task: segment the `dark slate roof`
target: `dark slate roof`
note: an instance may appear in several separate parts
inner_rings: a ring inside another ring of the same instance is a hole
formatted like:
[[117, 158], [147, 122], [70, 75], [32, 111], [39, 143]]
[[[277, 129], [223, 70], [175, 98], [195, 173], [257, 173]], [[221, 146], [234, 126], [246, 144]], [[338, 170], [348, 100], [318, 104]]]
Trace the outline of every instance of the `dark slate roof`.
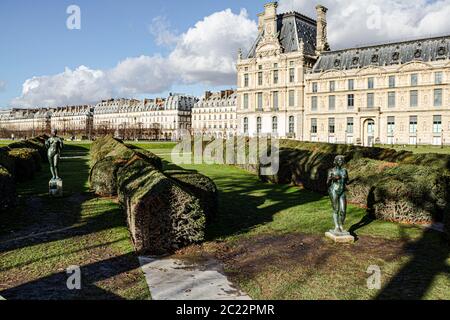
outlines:
[[[310, 18], [295, 12], [289, 12], [277, 16], [277, 31], [279, 34], [279, 41], [285, 53], [298, 51], [300, 41], [303, 41], [305, 54], [315, 55], [316, 39], [317, 29], [316, 25], [317, 25], [316, 21]], [[256, 49], [265, 32], [263, 30], [258, 36], [252, 47], [245, 58], [254, 58]]]
[[321, 72], [329, 70], [343, 70], [355, 68], [360, 68], [372, 65], [375, 66], [384, 66], [394, 64], [402, 64], [413, 61], [433, 61], [441, 59], [448, 59], [450, 56], [450, 36], [442, 36], [433, 38], [421, 39], [363, 47], [326, 52], [322, 53], [320, 57], [313, 68], [312, 72]]

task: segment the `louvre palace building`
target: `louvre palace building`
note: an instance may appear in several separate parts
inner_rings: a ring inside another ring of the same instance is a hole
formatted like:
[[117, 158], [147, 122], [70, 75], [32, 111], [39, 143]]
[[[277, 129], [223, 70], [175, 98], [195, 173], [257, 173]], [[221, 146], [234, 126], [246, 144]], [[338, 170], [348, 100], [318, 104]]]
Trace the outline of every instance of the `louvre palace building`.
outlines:
[[277, 14], [277, 2], [265, 4], [265, 11], [258, 16], [259, 34], [253, 46], [246, 52], [239, 52], [237, 67], [238, 77], [237, 96], [238, 132], [252, 136], [263, 134], [309, 141], [371, 145], [375, 143], [390, 144], [439, 144], [450, 143], [450, 92], [449, 88], [450, 72], [450, 36], [446, 36], [332, 51], [327, 41], [327, 7], [316, 6], [317, 16], [315, 20], [295, 12]]

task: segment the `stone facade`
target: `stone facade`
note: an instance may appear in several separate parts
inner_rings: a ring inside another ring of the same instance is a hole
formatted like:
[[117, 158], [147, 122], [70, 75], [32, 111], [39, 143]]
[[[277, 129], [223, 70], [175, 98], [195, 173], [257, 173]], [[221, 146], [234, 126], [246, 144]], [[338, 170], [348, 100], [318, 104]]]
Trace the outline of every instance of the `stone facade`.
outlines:
[[376, 143], [389, 144], [429, 144], [438, 145], [450, 143], [450, 62], [449, 58], [450, 46], [450, 36], [336, 51], [323, 53], [319, 58], [311, 73], [305, 76], [305, 131], [304, 140], [369, 145]]
[[259, 15], [259, 34], [254, 45], [244, 57], [240, 51], [237, 64], [238, 78], [238, 97], [237, 108], [239, 133], [252, 135], [268, 134], [301, 140], [370, 145], [375, 143], [392, 144], [450, 144], [450, 97], [449, 80], [450, 36], [439, 37], [334, 51], [330, 51], [327, 38], [326, 8], [320, 5], [316, 7], [317, 21], [296, 13], [277, 14], [277, 2], [265, 4], [265, 12]]
[[0, 111], [0, 136], [4, 138], [16, 138], [29, 137], [45, 133], [49, 133], [51, 125], [50, 120], [52, 111], [49, 109], [12, 109], [10, 110], [6, 110]]
[[93, 130], [93, 106], [87, 105], [82, 105], [80, 106], [71, 106], [61, 107], [54, 109], [51, 115], [51, 128], [57, 130], [61, 135], [66, 136], [66, 135], [77, 136], [91, 137]]
[[301, 139], [303, 135], [303, 119], [304, 75], [310, 71], [316, 60], [317, 22], [312, 19], [294, 12], [277, 15], [277, 2], [265, 4], [265, 12], [259, 15], [259, 34], [255, 43], [248, 53], [243, 57], [240, 53], [237, 64], [238, 76], [238, 99], [237, 108], [239, 133], [253, 136], [263, 134]]
[[109, 133], [125, 139], [140, 139], [145, 138], [175, 140], [179, 139], [183, 131], [187, 131], [191, 129], [191, 110], [198, 99], [192, 96], [177, 94], [171, 94], [165, 99], [160, 98], [154, 99], [146, 99], [142, 100], [128, 99], [105, 100], [96, 105], [94, 109], [94, 130], [99, 134], [104, 134]]
[[237, 120], [236, 109], [237, 95], [235, 90], [225, 90], [216, 93], [206, 92], [204, 97], [193, 106], [192, 113], [192, 131], [194, 135], [199, 135], [208, 134], [218, 138], [226, 138], [235, 136], [237, 131]]

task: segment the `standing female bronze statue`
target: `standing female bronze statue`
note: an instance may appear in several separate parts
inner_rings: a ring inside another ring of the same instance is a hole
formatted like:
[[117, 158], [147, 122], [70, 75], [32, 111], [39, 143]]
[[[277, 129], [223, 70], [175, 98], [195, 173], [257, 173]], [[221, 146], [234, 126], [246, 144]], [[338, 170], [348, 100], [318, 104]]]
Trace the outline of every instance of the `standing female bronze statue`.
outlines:
[[50, 165], [50, 169], [52, 176], [52, 180], [60, 180], [58, 173], [59, 162], [61, 151], [63, 147], [63, 142], [61, 138], [57, 136], [57, 130], [53, 128], [52, 133], [52, 134], [50, 138], [46, 140], [45, 144], [47, 149], [48, 160]]
[[333, 211], [333, 217], [335, 225], [335, 229], [329, 232], [339, 236], [349, 235], [349, 233], [344, 230], [344, 224], [346, 217], [346, 212], [347, 206], [345, 190], [348, 182], [348, 174], [347, 170], [343, 167], [345, 160], [344, 156], [340, 155], [335, 157], [334, 163], [334, 167], [328, 171], [328, 180], [327, 178], [328, 192], [332, 203]]

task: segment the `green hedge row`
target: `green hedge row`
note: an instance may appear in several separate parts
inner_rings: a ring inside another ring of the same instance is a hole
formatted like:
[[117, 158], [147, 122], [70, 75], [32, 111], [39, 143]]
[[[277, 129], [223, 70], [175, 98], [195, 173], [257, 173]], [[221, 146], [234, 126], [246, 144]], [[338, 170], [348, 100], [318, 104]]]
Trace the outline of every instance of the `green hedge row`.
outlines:
[[91, 166], [90, 181], [91, 187], [97, 194], [110, 196], [118, 195], [119, 200], [127, 215], [128, 224], [136, 250], [141, 253], [162, 254], [171, 252], [186, 245], [198, 242], [203, 240], [206, 221], [211, 219], [215, 214], [217, 207], [215, 202], [206, 200], [206, 194], [213, 199], [217, 199], [217, 190], [214, 184], [210, 179], [196, 173], [187, 173], [182, 178], [173, 173], [174, 177], [162, 173], [162, 162], [160, 158], [150, 152], [133, 147], [128, 147], [120, 141], [108, 136], [94, 142], [91, 151]]
[[33, 178], [36, 172], [41, 170], [43, 160], [47, 159], [46, 152], [45, 141], [48, 137], [44, 135], [36, 138], [15, 142], [5, 147], [0, 148], [0, 210], [14, 205], [16, 196], [15, 188], [16, 182], [22, 182]]
[[0, 211], [7, 208], [11, 207], [15, 204], [16, 194], [15, 183], [13, 177], [7, 169], [1, 166], [0, 167], [0, 196], [1, 194], [0, 201]]
[[418, 155], [403, 151], [398, 152], [392, 149], [360, 147], [356, 146], [281, 140], [280, 145], [280, 170], [275, 176], [261, 176], [261, 180], [284, 184], [291, 183], [303, 186], [307, 189], [325, 194], [327, 193], [326, 179], [328, 170], [333, 167], [334, 157], [340, 154], [345, 156], [349, 173], [350, 183], [348, 187], [348, 201], [365, 206], [379, 219], [415, 223], [429, 223], [433, 221], [444, 221], [448, 224], [450, 212], [450, 177], [449, 170], [443, 169], [448, 167], [449, 157], [445, 155]]

